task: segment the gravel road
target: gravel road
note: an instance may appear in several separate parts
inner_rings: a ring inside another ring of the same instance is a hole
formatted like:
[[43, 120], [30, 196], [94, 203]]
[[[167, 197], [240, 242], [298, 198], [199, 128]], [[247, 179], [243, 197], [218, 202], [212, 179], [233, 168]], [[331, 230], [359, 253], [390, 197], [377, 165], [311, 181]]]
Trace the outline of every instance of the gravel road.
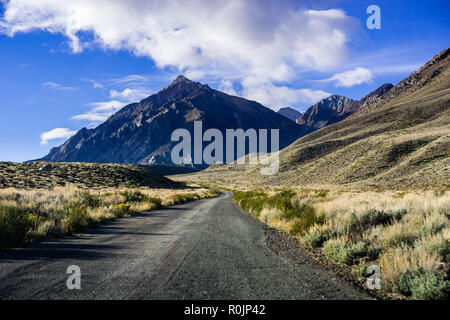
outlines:
[[[0, 252], [0, 299], [227, 299], [367, 299], [371, 297], [346, 281], [300, 253], [291, 256], [282, 253], [284, 244], [274, 245], [273, 237], [268, 241], [270, 233], [264, 224], [254, 219], [234, 204], [230, 193], [222, 193], [218, 198], [202, 200], [153, 211], [86, 230], [82, 235], [35, 243], [26, 247]], [[80, 266], [81, 274], [81, 289], [68, 290], [66, 283], [69, 276], [66, 271], [70, 265]]]

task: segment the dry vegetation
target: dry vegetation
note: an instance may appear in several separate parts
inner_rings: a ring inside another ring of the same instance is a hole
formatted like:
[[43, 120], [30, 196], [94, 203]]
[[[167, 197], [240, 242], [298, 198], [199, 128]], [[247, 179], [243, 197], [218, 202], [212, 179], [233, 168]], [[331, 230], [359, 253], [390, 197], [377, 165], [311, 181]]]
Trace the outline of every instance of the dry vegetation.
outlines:
[[20, 163], [4, 162], [0, 162], [0, 188], [6, 188], [11, 187], [21, 189], [49, 188], [74, 184], [81, 188], [97, 189], [112, 188], [139, 188], [143, 187], [160, 188], [171, 188], [180, 187], [182, 186], [142, 166], [121, 164], [74, 163], [60, 163], [38, 162]]
[[[303, 137], [279, 152], [280, 165], [278, 174], [267, 176], [260, 175], [260, 165], [236, 165], [212, 166], [203, 172], [177, 176], [172, 179], [207, 183], [223, 189], [236, 190], [234, 199], [238, 204], [269, 225], [290, 232], [306, 245], [322, 250], [328, 258], [352, 267], [357, 275], [365, 275], [367, 265], [376, 264], [381, 266], [384, 292], [395, 292], [418, 299], [442, 299], [449, 296], [448, 268], [450, 256], [449, 222], [450, 208], [450, 49], [445, 49], [423, 67], [382, 96], [380, 100], [340, 122], [330, 125]], [[251, 190], [263, 187], [264, 192]], [[282, 188], [297, 188], [293, 192]]]
[[27, 190], [11, 188], [0, 189], [0, 249], [19, 245], [34, 240], [61, 236], [66, 233], [79, 233], [86, 227], [94, 226], [122, 217], [128, 217], [133, 215], [166, 206], [182, 203], [202, 198], [216, 196], [218, 192], [200, 187], [188, 187], [176, 189], [152, 189], [148, 188], [132, 189], [121, 189], [113, 188], [90, 191], [71, 185], [64, 187], [56, 187], [52, 189], [33, 189]]
[[257, 185], [276, 186], [302, 186], [333, 185], [360, 190], [408, 190], [415, 189], [450, 190], [450, 49], [446, 49], [415, 73], [401, 82], [385, 94], [375, 105], [359, 111], [344, 120], [316, 131], [303, 137], [279, 152], [280, 168], [278, 174], [271, 176], [261, 176], [259, 165], [229, 165], [212, 167], [203, 172], [186, 175], [180, 179], [211, 183], [228, 187], [253, 188]]
[[370, 265], [380, 265], [382, 272], [382, 289], [389, 294], [393, 292], [419, 299], [444, 299], [448, 297], [450, 287], [449, 274], [450, 250], [450, 192], [358, 192], [300, 189], [269, 192], [254, 191], [236, 192], [233, 200], [254, 216], [273, 227], [286, 231], [296, 237], [304, 244], [321, 250], [330, 259], [353, 268], [354, 273], [362, 277], [366, 277], [366, 268]]

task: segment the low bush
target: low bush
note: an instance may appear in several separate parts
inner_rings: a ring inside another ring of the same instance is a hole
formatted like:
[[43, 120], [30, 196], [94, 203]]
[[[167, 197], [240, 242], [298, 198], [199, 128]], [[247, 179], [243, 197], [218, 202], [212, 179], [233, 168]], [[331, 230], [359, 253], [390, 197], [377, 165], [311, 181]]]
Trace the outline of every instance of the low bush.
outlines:
[[371, 209], [359, 215], [352, 213], [348, 222], [347, 231], [347, 237], [353, 241], [356, 241], [360, 239], [364, 231], [372, 227], [382, 225], [384, 226], [392, 223], [392, 222], [400, 220], [406, 213], [407, 211], [403, 209], [394, 211], [382, 211]]
[[298, 201], [293, 203], [292, 199], [295, 195], [295, 192], [288, 190], [284, 190], [271, 196], [261, 191], [234, 192], [234, 201], [238, 204], [245, 210], [250, 212], [254, 217], [259, 218], [260, 214], [264, 208], [273, 208], [281, 211], [285, 220], [293, 222], [290, 225], [289, 232], [294, 235], [304, 235], [310, 227], [316, 224], [322, 224], [325, 220], [325, 215], [317, 215], [314, 207], [307, 203], [303, 203]]
[[146, 200], [146, 202], [152, 204], [154, 209], [161, 208], [162, 204], [162, 200], [160, 198], [154, 197], [147, 197]]
[[91, 194], [89, 191], [80, 191], [76, 193], [77, 200], [78, 198], [78, 203], [86, 208], [97, 208], [101, 206], [102, 205], [102, 201], [100, 196]]
[[177, 194], [170, 197], [169, 202], [174, 205], [181, 204], [199, 199], [199, 196], [196, 194], [187, 193], [183, 193], [181, 194]]
[[337, 262], [348, 265], [352, 265], [356, 259], [364, 257], [368, 255], [368, 248], [364, 242], [359, 242], [355, 244], [347, 244], [343, 241], [339, 239], [333, 239], [326, 242], [323, 247], [323, 251], [327, 257]]
[[88, 226], [88, 216], [87, 209], [78, 202], [70, 202], [64, 206], [64, 211], [65, 217], [62, 221], [62, 227], [65, 232], [72, 233], [78, 233], [82, 231], [84, 227]]
[[314, 248], [317, 248], [322, 246], [324, 242], [330, 239], [330, 234], [328, 231], [316, 230], [314, 231], [306, 234], [302, 239], [303, 242], [310, 246]]
[[124, 200], [123, 202], [139, 202], [144, 201], [147, 197], [145, 194], [138, 190], [125, 190], [119, 193], [126, 198]]
[[39, 237], [48, 238], [57, 237], [61, 236], [64, 232], [62, 228], [53, 221], [48, 220], [38, 225], [37, 234]]
[[360, 264], [355, 266], [352, 269], [352, 273], [359, 277], [364, 278], [368, 277], [367, 272], [368, 265], [364, 264]]
[[450, 281], [444, 279], [444, 277], [436, 273], [420, 269], [413, 272], [408, 272], [401, 274], [398, 283], [395, 283], [394, 290], [408, 296], [412, 296], [414, 299], [425, 300], [445, 300], [448, 298], [450, 290]]
[[443, 262], [449, 263], [450, 261], [450, 239], [443, 237], [434, 237], [433, 240], [427, 240], [423, 241], [425, 247], [431, 252], [437, 253], [437, 254], [442, 257]]
[[448, 221], [446, 221], [444, 217], [440, 216], [437, 216], [430, 219], [426, 219], [423, 228], [420, 230], [419, 235], [424, 237], [429, 236], [431, 236], [440, 233], [447, 225]]
[[113, 207], [112, 211], [115, 216], [118, 217], [125, 217], [130, 216], [134, 213], [133, 212], [131, 209], [131, 205], [129, 204], [121, 203], [123, 204], [119, 204]]
[[34, 222], [27, 213], [15, 207], [5, 206], [0, 206], [0, 248], [6, 248], [12, 246], [21, 244], [25, 242], [27, 237], [27, 233], [33, 228]]
[[265, 206], [270, 207], [268, 204], [268, 196], [266, 193], [258, 191], [248, 191], [244, 192], [234, 192], [233, 200], [241, 207], [245, 210], [251, 213], [253, 216], [258, 217]]

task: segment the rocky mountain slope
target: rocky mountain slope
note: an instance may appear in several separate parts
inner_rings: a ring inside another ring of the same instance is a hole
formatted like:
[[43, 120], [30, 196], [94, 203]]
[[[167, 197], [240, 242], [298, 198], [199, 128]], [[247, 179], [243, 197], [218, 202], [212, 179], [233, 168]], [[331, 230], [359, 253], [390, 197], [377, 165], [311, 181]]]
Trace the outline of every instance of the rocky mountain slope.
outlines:
[[355, 101], [349, 98], [337, 95], [332, 95], [320, 101], [316, 104], [312, 106], [297, 119], [297, 123], [301, 125], [305, 125], [312, 129], [319, 129], [327, 125], [332, 121], [337, 122], [340, 115], [346, 114], [346, 107]]
[[301, 125], [304, 125], [308, 127], [310, 132], [314, 131], [328, 125], [341, 121], [353, 113], [368, 105], [373, 103], [378, 100], [380, 96], [381, 96], [391, 89], [394, 86], [391, 84], [384, 84], [360, 100], [356, 101], [349, 98], [337, 95], [333, 95], [322, 100], [312, 106], [298, 118], [296, 122]]
[[213, 182], [217, 184], [232, 185], [239, 181], [241, 185], [262, 185], [281, 186], [304, 185], [343, 185], [356, 188], [381, 189], [389, 188], [400, 189], [450, 189], [450, 49], [445, 49], [420, 69], [343, 121], [325, 127], [300, 139], [280, 152], [280, 172], [273, 176], [261, 176], [258, 166], [230, 165], [209, 170], [203, 174], [190, 175], [188, 179]]
[[113, 115], [105, 122], [94, 129], [84, 128], [59, 147], [53, 149], [42, 160], [46, 161], [67, 162], [126, 163], [151, 164], [172, 164], [170, 153], [172, 148], [177, 142], [170, 142], [171, 134], [175, 129], [184, 128], [190, 131], [193, 139], [193, 127], [196, 120], [203, 122], [203, 131], [212, 128], [217, 128], [223, 133], [228, 129], [234, 129], [241, 128], [245, 130], [251, 128], [280, 129], [280, 147], [285, 147], [304, 134], [304, 128], [256, 102], [233, 96], [212, 89], [208, 86], [190, 80], [180, 75], [170, 85], [140, 102], [128, 105]]
[[280, 108], [277, 112], [278, 113], [295, 122], [296, 122], [298, 118], [302, 115], [302, 113], [292, 108], [288, 107], [282, 107], [284, 108]]

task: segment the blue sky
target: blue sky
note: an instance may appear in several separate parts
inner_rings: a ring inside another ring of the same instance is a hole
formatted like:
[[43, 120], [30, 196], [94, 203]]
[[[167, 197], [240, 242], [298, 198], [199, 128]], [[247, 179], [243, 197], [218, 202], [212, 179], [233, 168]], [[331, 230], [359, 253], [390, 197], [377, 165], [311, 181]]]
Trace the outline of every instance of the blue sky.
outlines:
[[[140, 100], [170, 83], [176, 75], [182, 74], [221, 90], [256, 100], [275, 110], [282, 106], [292, 106], [301, 111], [328, 94], [341, 94], [357, 100], [387, 81], [395, 84], [449, 45], [450, 6], [447, 1], [277, 1], [275, 6], [269, 1], [231, 1], [218, 8], [214, 2], [194, 0], [186, 8], [180, 3], [174, 8], [156, 0], [150, 7], [147, 1], [136, 0], [124, 1], [73, 1], [32, 0], [28, 1], [0, 1], [0, 124], [0, 161], [23, 161], [42, 157], [53, 147], [61, 144], [69, 135], [85, 126], [94, 127], [110, 114], [129, 102]], [[367, 8], [372, 3], [381, 8], [381, 30], [366, 29]]]

